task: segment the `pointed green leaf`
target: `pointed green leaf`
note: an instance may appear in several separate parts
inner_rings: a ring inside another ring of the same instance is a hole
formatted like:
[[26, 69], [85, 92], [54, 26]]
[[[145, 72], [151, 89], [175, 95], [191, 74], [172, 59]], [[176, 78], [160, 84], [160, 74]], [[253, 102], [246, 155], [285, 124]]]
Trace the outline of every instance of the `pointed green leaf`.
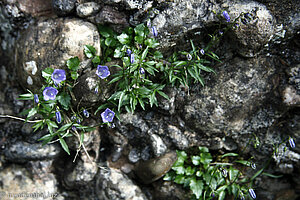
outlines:
[[69, 149], [68, 146], [65, 141], [62, 137], [58, 135], [60, 143], [63, 149], [70, 155]]

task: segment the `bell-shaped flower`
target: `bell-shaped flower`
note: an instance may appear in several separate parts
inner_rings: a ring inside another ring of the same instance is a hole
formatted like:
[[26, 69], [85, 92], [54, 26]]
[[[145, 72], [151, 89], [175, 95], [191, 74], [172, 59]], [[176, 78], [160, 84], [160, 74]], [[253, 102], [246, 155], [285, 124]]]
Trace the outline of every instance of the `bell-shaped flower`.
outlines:
[[200, 52], [203, 56], [205, 53], [204, 49], [201, 49]]
[[45, 101], [51, 100], [55, 100], [57, 93], [58, 95], [58, 90], [52, 87], [46, 87], [43, 92], [43, 96]]
[[140, 74], [145, 74], [145, 69], [141, 67], [139, 70]]
[[250, 189], [248, 190], [251, 197], [251, 198], [256, 199], [256, 195], [253, 189]]
[[112, 122], [115, 115], [115, 113], [108, 108], [103, 112], [101, 113], [101, 117], [104, 123], [111, 122]]
[[37, 105], [39, 102], [39, 98], [37, 94], [34, 94], [34, 101]]
[[66, 75], [65, 70], [59, 69], [54, 69], [54, 71], [51, 76], [51, 79], [55, 82], [53, 83], [58, 84], [63, 81], [66, 80]]
[[83, 111], [83, 115], [87, 118], [89, 117], [89, 113], [85, 108]]
[[56, 121], [59, 123], [61, 123], [61, 113], [58, 111], [55, 112], [56, 116]]
[[110, 75], [110, 72], [107, 66], [104, 66], [98, 65], [96, 73], [101, 79], [104, 79]]
[[135, 60], [134, 55], [135, 54], [130, 54], [130, 63], [133, 64]]
[[223, 11], [223, 15], [226, 21], [229, 22], [230, 22], [230, 17], [228, 13], [226, 12], [228, 11]]
[[290, 137], [289, 142], [291, 148], [295, 148], [295, 143], [292, 137], [291, 139]]
[[157, 37], [158, 35], [158, 34], [157, 30], [155, 26], [152, 26], [151, 31], [154, 37]]

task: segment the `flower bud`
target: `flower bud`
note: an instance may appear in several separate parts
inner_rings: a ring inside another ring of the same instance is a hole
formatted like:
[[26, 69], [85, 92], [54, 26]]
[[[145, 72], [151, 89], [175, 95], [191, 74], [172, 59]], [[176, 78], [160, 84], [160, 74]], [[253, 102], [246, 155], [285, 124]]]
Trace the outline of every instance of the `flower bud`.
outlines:
[[89, 117], [89, 113], [85, 108], [83, 111], [83, 115], [87, 118]]
[[253, 162], [252, 161], [250, 165], [252, 169], [256, 169], [256, 164]]
[[253, 189], [250, 189], [248, 190], [251, 197], [251, 198], [256, 199], [256, 195]]
[[141, 67], [139, 70], [140, 74], [145, 74], [145, 72], [144, 68]]
[[134, 59], [134, 54], [130, 54], [130, 63], [133, 64], [135, 60]]
[[37, 94], [34, 94], [34, 101], [37, 105], [39, 103], [39, 99]]
[[153, 36], [156, 37], [158, 36], [158, 34], [157, 30], [155, 26], [154, 25], [151, 29]]
[[205, 53], [204, 49], [201, 49], [200, 52], [203, 56]]
[[295, 148], [295, 143], [292, 137], [291, 139], [290, 137], [289, 142], [291, 148]]
[[56, 111], [55, 115], [56, 113], [56, 121], [59, 123], [61, 123], [61, 113], [58, 111]]
[[186, 56], [188, 61], [189, 59], [189, 61], [193, 59], [192, 58], [191, 54], [187, 54]]

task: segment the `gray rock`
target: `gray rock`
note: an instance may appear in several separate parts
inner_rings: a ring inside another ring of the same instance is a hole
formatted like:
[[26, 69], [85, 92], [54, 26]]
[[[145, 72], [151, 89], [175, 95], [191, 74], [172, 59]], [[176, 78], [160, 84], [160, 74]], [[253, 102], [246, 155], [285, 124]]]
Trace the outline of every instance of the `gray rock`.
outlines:
[[127, 175], [123, 174], [120, 170], [115, 169], [106, 167], [106, 168], [103, 167], [99, 172], [97, 176], [96, 186], [96, 191], [98, 198], [103, 200], [120, 199], [142, 200], [146, 200], [148, 199], [143, 193], [140, 188], [136, 185], [129, 179]]
[[265, 5], [258, 3], [254, 1], [228, 1], [221, 6], [227, 8], [228, 8], [228, 12], [232, 19], [232, 20], [238, 17], [242, 13], [250, 13], [254, 15], [253, 20], [249, 20], [249, 23], [246, 24], [240, 23], [239, 27], [233, 30], [234, 34], [230, 34], [233, 39], [232, 43], [239, 54], [245, 57], [252, 57], [256, 55], [261, 49], [270, 39], [274, 32], [274, 26], [275, 20], [268, 9], [267, 9]]
[[68, 188], [73, 188], [80, 185], [82, 186], [87, 184], [88, 183], [93, 180], [98, 171], [98, 167], [96, 163], [94, 162], [89, 162], [88, 160], [84, 161], [78, 159], [78, 162], [77, 162], [75, 167], [74, 168], [71, 166], [75, 164], [73, 162], [69, 163], [69, 167], [66, 167], [66, 169], [64, 175], [64, 182]]
[[139, 161], [140, 159], [140, 153], [138, 149], [135, 148], [131, 149], [131, 150], [128, 155], [128, 158], [130, 162], [135, 163]]
[[152, 148], [154, 152], [155, 157], [156, 156], [159, 156], [163, 154], [167, 151], [167, 147], [164, 143], [162, 139], [158, 136], [159, 135], [154, 134], [149, 135], [151, 136], [151, 140]]
[[[79, 84], [77, 84], [74, 88], [74, 94], [77, 102], [81, 102], [83, 106], [84, 105], [91, 105], [91, 103], [96, 103], [100, 101], [103, 102], [108, 98], [110, 97], [112, 93], [111, 89], [112, 86], [107, 84], [107, 81], [105, 81], [100, 78], [96, 75], [96, 69], [93, 70], [88, 72], [83, 75], [81, 75], [78, 79]], [[98, 89], [98, 93], [94, 92], [97, 87]]]
[[173, 142], [179, 150], [180, 149], [185, 149], [189, 146], [189, 142], [185, 136], [180, 129], [179, 130], [176, 126], [170, 125], [168, 125], [167, 129], [170, 136], [169, 136], [173, 141]]
[[79, 17], [85, 18], [93, 15], [97, 13], [98, 11], [99, 13], [100, 7], [101, 9], [100, 5], [94, 2], [86, 2], [88, 3], [79, 4], [76, 8], [76, 12]]
[[[26, 170], [23, 166], [13, 164], [8, 166], [3, 170], [0, 171], [0, 179], [1, 185], [0, 189], [1, 199], [21, 198], [23, 199], [27, 198], [40, 200], [47, 199], [58, 199], [60, 200], [65, 199], [59, 194], [57, 186], [58, 184], [54, 174], [50, 173], [46, 173], [40, 174], [40, 177], [32, 177], [30, 170]], [[10, 195], [17, 195], [15, 196], [8, 196]]]
[[55, 19], [39, 20], [36, 25], [29, 27], [23, 34], [16, 46], [16, 51], [15, 62], [21, 85], [24, 87], [34, 91], [39, 89], [44, 80], [41, 76], [41, 72], [45, 67], [61, 68], [65, 69], [67, 60], [72, 57], [78, 56], [80, 60], [84, 60], [85, 56], [83, 52], [84, 45], [88, 44], [95, 47], [98, 55], [100, 54], [100, 37], [96, 27], [92, 24], [78, 19], [59, 18]]
[[129, 26], [129, 24], [127, 21], [127, 17], [125, 13], [121, 11], [119, 11], [114, 8], [110, 6], [104, 6], [98, 14], [94, 17], [90, 18], [91, 21], [98, 24], [109, 24], [115, 31], [120, 33], [125, 28]]
[[7, 147], [4, 151], [5, 158], [6, 160], [18, 163], [24, 163], [22, 162], [41, 160], [52, 159], [58, 157], [60, 152], [61, 152], [61, 147], [57, 144], [52, 144], [43, 146], [40, 144], [32, 144], [25, 142], [17, 142]]
[[152, 24], [156, 26], [159, 36], [160, 48], [165, 50], [169, 49], [177, 44], [179, 40], [183, 38], [185, 34], [191, 31], [198, 31], [206, 25], [214, 21], [214, 15], [212, 10], [218, 10], [217, 5], [212, 3], [205, 0], [177, 0], [179, 1], [167, 2], [168, 5], [166, 10], [161, 11], [154, 19]]
[[74, 13], [76, 0], [52, 0], [53, 10], [54, 8], [55, 13], [59, 16], [67, 16], [67, 15], [72, 13], [73, 11]]
[[[124, 6], [127, 10], [140, 9], [142, 9], [145, 4], [149, 3], [150, 2], [146, 0], [102, 0], [103, 3], [111, 5], [120, 5], [120, 4]], [[150, 1], [151, 3], [154, 1]]]
[[272, 93], [273, 82], [271, 82], [271, 78], [275, 73], [275, 68], [270, 66], [273, 66], [272, 61], [268, 58], [260, 57], [255, 59], [245, 60], [236, 58], [219, 69], [218, 70], [218, 76], [216, 80], [206, 84], [208, 85], [200, 90], [198, 94], [191, 94], [182, 105], [186, 124], [209, 135], [226, 132], [237, 134], [248, 134], [263, 127], [268, 127], [273, 123], [276, 118], [278, 113], [268, 105], [264, 108], [262, 105], [268, 95], [275, 97]]

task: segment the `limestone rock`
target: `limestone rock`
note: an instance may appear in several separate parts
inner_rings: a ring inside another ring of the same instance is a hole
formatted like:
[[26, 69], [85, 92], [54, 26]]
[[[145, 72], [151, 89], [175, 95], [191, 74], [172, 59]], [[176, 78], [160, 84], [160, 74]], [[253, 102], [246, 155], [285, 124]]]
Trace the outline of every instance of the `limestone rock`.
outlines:
[[60, 16], [65, 16], [73, 12], [74, 12], [75, 8], [75, 6], [76, 0], [52, 0], [53, 8], [57, 15]]
[[234, 19], [238, 17], [242, 13], [249, 13], [253, 15], [252, 20], [245, 24], [243, 23], [239, 23], [239, 27], [234, 30], [234, 34], [232, 35], [234, 47], [239, 54], [245, 57], [252, 57], [256, 55], [261, 49], [270, 39], [270, 38], [274, 33], [274, 28], [275, 20], [265, 5], [252, 1], [247, 1], [243, 2], [239, 1], [228, 1], [221, 6], [228, 8], [228, 12], [230, 16]]
[[78, 16], [83, 18], [91, 16], [97, 13], [100, 9], [100, 5], [94, 2], [86, 2], [88, 3], [79, 4], [76, 8], [76, 12]]
[[58, 18], [54, 19], [39, 20], [36, 25], [30, 26], [23, 34], [16, 47], [16, 57], [15, 61], [21, 85], [32, 90], [37, 90], [44, 81], [41, 75], [42, 70], [47, 67], [60, 68], [66, 68], [66, 61], [72, 57], [78, 56], [80, 60], [84, 60], [85, 58], [83, 51], [84, 45], [88, 44], [95, 47], [99, 56], [100, 52], [100, 37], [96, 28], [93, 24], [78, 19]]
[[58, 157], [61, 150], [60, 146], [56, 144], [52, 144], [44, 146], [43, 147], [41, 143], [39, 144], [32, 144], [25, 142], [16, 142], [8, 147], [8, 148], [4, 150], [4, 153], [6, 160], [14, 162], [19, 163], [30, 161], [40, 160], [51, 159]]
[[119, 170], [107, 167], [106, 167], [99, 171], [101, 172], [97, 175], [96, 187], [96, 191], [99, 199], [107, 200], [116, 199], [121, 199], [142, 200], [146, 200], [148, 199], [143, 193], [140, 188], [136, 185], [129, 179], [127, 175], [124, 174]]
[[53, 199], [53, 198], [61, 200], [64, 198], [58, 193], [57, 183], [58, 184], [54, 174], [50, 173], [42, 175], [42, 173], [40, 178], [35, 177], [34, 180], [31, 176], [31, 173], [22, 166], [13, 164], [8, 166], [3, 170], [0, 171], [0, 177], [1, 187], [0, 189], [1, 199], [27, 199], [25, 198], [32, 199], [36, 199], [40, 200], [45, 199]]

